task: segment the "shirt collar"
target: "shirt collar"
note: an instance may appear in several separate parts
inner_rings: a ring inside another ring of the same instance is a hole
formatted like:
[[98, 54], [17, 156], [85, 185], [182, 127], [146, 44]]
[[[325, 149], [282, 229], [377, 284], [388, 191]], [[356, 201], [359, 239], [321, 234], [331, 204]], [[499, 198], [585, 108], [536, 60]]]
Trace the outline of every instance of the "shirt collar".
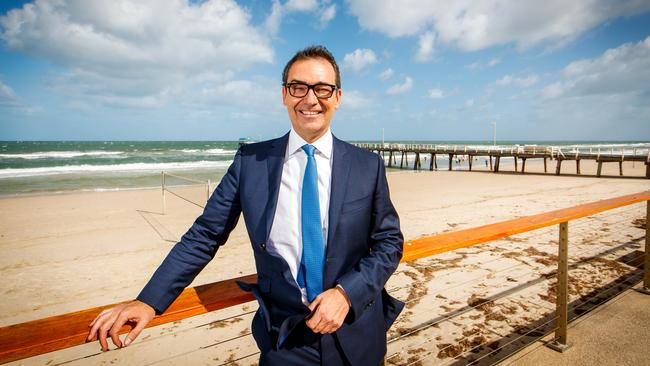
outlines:
[[[318, 152], [328, 159], [330, 159], [332, 151], [333, 141], [331, 130], [330, 131], [329, 127], [325, 134], [317, 140], [311, 144], [315, 147]], [[287, 152], [285, 160], [298, 151], [301, 150], [303, 145], [308, 143], [301, 137], [298, 134], [292, 127], [291, 129], [287, 146]]]

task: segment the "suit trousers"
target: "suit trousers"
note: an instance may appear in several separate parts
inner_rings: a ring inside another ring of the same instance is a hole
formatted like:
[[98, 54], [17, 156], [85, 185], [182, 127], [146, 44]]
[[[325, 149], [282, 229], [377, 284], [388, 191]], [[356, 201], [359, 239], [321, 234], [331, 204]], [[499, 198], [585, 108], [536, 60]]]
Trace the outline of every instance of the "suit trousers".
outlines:
[[351, 366], [344, 354], [336, 337], [331, 334], [319, 335], [306, 331], [301, 345], [297, 345], [261, 353], [259, 366], [288, 366], [292, 365], [319, 366]]

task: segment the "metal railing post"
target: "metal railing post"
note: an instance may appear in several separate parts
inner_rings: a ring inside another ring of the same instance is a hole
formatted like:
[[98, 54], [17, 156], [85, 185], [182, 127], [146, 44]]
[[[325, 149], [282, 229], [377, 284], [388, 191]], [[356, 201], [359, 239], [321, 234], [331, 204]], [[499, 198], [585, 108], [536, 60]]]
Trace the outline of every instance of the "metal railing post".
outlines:
[[161, 171], [162, 179], [161, 187], [162, 189], [162, 211], [163, 215], [165, 214], [166, 210], [165, 188], [165, 175], [164, 170], [162, 173]]
[[640, 292], [645, 294], [650, 295], [650, 232], [650, 199], [646, 203], [646, 214], [645, 237], [645, 249], [644, 258], [645, 256], [644, 265], [644, 274], [643, 287], [636, 289]]
[[562, 222], [559, 226], [559, 240], [558, 261], [556, 301], [556, 323], [555, 338], [552, 342], [548, 344], [549, 348], [559, 352], [564, 352], [571, 347], [567, 339], [568, 317], [568, 304], [569, 300], [568, 291], [568, 222]]

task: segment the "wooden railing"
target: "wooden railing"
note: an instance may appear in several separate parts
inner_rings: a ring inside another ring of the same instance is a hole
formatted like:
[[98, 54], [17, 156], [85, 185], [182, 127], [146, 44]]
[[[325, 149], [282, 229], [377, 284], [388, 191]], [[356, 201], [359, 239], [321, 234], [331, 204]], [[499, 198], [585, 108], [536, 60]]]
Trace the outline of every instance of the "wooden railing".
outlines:
[[[638, 193], [590, 203], [473, 228], [405, 241], [402, 263], [438, 254], [553, 225], [559, 225], [559, 247], [556, 345], [558, 350], [563, 350], [567, 344], [567, 310], [568, 296], [566, 288], [567, 284], [567, 248], [568, 243], [567, 228], [569, 221], [628, 205], [650, 200], [650, 190]], [[0, 328], [0, 364], [83, 344], [88, 333], [88, 325], [98, 313], [117, 304], [103, 306], [13, 325]], [[176, 300], [164, 314], [155, 317], [147, 326], [150, 327], [175, 321], [255, 300], [251, 295], [240, 290], [234, 281], [256, 282], [256, 274], [245, 276], [186, 289]], [[647, 254], [649, 250], [650, 224], [650, 204], [648, 202], [646, 216], [646, 233], [644, 289], [650, 291], [650, 258]], [[119, 332], [123, 334], [131, 330], [130, 325], [125, 325]]]

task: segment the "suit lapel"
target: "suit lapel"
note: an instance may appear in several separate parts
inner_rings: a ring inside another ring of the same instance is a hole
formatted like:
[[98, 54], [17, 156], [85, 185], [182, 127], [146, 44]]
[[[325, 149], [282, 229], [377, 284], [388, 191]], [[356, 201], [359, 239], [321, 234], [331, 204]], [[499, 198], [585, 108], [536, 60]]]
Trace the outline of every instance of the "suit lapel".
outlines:
[[334, 244], [333, 241], [339, 222], [340, 214], [345, 197], [350, 169], [350, 162], [346, 157], [347, 151], [347, 147], [342, 141], [333, 136], [333, 155], [332, 172], [330, 190], [330, 199], [328, 223], [327, 254], [327, 258], [331, 258], [336, 251], [332, 249]]
[[274, 141], [269, 149], [267, 157], [268, 187], [268, 198], [265, 210], [266, 229], [265, 234], [265, 242], [268, 242], [277, 204], [284, 160], [289, 134], [287, 133], [282, 137]]

